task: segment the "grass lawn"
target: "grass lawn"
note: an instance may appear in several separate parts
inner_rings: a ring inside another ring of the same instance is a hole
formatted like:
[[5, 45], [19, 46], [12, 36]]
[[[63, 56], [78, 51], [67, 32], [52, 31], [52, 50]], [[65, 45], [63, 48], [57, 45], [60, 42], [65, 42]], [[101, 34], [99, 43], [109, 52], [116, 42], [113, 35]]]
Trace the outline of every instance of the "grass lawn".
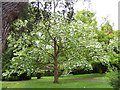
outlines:
[[34, 77], [33, 76], [32, 80], [24, 81], [3, 81], [2, 83], [2, 87], [5, 88], [112, 88], [108, 83], [107, 79], [104, 74], [83, 74], [79, 75], [75, 75], [61, 76], [59, 79], [59, 84], [54, 84], [53, 81], [53, 76], [48, 76], [40, 78], [42, 79], [37, 79]]

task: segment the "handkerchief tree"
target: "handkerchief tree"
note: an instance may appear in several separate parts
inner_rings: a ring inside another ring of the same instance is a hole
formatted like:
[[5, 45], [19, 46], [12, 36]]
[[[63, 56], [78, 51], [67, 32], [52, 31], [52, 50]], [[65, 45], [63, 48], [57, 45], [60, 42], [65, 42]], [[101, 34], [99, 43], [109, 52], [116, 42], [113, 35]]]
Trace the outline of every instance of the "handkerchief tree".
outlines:
[[[83, 68], [92, 69], [91, 63], [94, 62], [103, 62], [108, 63], [109, 61], [109, 57], [106, 53], [102, 47], [103, 43], [98, 42], [96, 30], [97, 30], [97, 26], [96, 28], [97, 23], [94, 17], [94, 14], [89, 11], [84, 10], [72, 16], [75, 18], [69, 18], [63, 14], [56, 12], [56, 3], [54, 0], [53, 5], [53, 12], [51, 12], [47, 9], [49, 11], [45, 11], [39, 10], [37, 7], [30, 9], [35, 12], [28, 12], [28, 15], [25, 20], [25, 18], [20, 19], [14, 23], [13, 27], [15, 31], [10, 34], [8, 38], [8, 47], [12, 49], [13, 47], [13, 56], [11, 60], [10, 59], [11, 64], [12, 64], [10, 68], [15, 68], [11, 71], [17, 70], [17, 73], [21, 74], [22, 72], [26, 71], [30, 73], [34, 68], [34, 70], [39, 69], [43, 69], [43, 67], [47, 66], [50, 64], [52, 64], [54, 71], [54, 83], [58, 83], [59, 82], [58, 77], [59, 79], [59, 68], [63, 68], [69, 72], [72, 68], [77, 67], [79, 66]], [[47, 5], [49, 6], [49, 2]], [[37, 10], [36, 12], [33, 10]], [[38, 15], [37, 17], [35, 16]]]

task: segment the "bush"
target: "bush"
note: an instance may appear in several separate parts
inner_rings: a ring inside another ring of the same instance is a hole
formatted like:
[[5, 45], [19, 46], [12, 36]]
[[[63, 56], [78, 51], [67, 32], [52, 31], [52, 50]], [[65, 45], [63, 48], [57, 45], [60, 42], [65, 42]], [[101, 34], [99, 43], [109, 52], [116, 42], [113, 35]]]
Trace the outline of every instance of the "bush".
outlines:
[[34, 71], [31, 73], [31, 77], [37, 77], [37, 79], [40, 79], [44, 74], [44, 70], [35, 70], [37, 71]]
[[45, 70], [44, 76], [54, 76], [54, 71], [52, 70], [47, 70], [46, 72]]
[[39, 72], [35, 72], [34, 76], [38, 78], [36, 79], [40, 79], [43, 75], [43, 73]]
[[82, 69], [78, 67], [73, 69], [71, 69], [73, 70], [69, 73], [74, 75], [81, 74], [88, 74], [92, 72], [89, 70]]
[[15, 81], [19, 80], [18, 76], [17, 75], [19, 74], [15, 73], [10, 73], [12, 74], [7, 73], [3, 73], [2, 80], [5, 81]]
[[8, 72], [4, 72], [2, 75], [2, 80], [5, 81], [13, 81], [26, 80], [30, 80], [31, 79], [31, 75], [28, 75], [28, 72], [24, 72], [20, 74], [17, 72], [12, 72], [6, 71]]
[[18, 75], [19, 80], [30, 80], [31, 79], [31, 75], [28, 75], [27, 72], [22, 73], [19, 77]]
[[[54, 76], [54, 70], [47, 70], [46, 72], [45, 70], [44, 76]], [[59, 70], [58, 73], [59, 78], [63, 73], [64, 70]]]
[[104, 73], [108, 70], [108, 66], [106, 65], [101, 64], [103, 63], [94, 63], [92, 64], [93, 70], [90, 72], [95, 73]]
[[112, 87], [115, 88], [120, 88], [120, 71], [116, 70], [113, 71], [112, 69], [111, 71], [107, 73], [107, 75], [109, 78], [110, 82], [109, 82]]

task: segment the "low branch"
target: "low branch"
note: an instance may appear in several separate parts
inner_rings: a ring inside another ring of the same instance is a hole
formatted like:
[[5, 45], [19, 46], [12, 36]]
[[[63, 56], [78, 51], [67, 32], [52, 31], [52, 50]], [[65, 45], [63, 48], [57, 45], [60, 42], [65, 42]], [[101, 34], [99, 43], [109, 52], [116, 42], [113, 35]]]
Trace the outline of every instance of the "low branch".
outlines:
[[40, 49], [42, 50], [46, 53], [52, 56], [53, 57], [54, 57], [53, 54], [52, 54], [41, 48]]
[[52, 47], [54, 47], [54, 46], [45, 40], [44, 39], [40, 39], [42, 40], [48, 44]]
[[[54, 39], [50, 33], [49, 30], [50, 29], [50, 24], [48, 25], [47, 32], [48, 32], [48, 34], [50, 37], [54, 41]], [[49, 22], [50, 23], [50, 22]]]

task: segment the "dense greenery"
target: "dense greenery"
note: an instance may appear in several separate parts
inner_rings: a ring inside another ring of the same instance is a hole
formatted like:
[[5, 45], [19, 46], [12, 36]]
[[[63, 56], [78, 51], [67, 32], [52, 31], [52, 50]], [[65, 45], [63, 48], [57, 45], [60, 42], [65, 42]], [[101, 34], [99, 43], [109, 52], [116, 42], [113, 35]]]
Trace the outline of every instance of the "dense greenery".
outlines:
[[[80, 11], [77, 12], [73, 14], [73, 11], [72, 11], [68, 13], [66, 12], [61, 14], [60, 12], [56, 12], [55, 9], [55, 2], [54, 5], [54, 12], [50, 12], [47, 6], [51, 5], [51, 3], [47, 3], [45, 8], [43, 10], [36, 7], [29, 6], [27, 10], [25, 11], [27, 12], [26, 16], [22, 17], [22, 18], [15, 21], [12, 26], [12, 30], [9, 35], [7, 39], [7, 47], [3, 57], [3, 80], [18, 80], [31, 79], [32, 76], [37, 76], [39, 80], [40, 76], [43, 76], [46, 71], [55, 72], [51, 74], [54, 75], [54, 82], [58, 84], [58, 77], [62, 74], [67, 74], [72, 72], [73, 74], [74, 70], [79, 70], [77, 71], [78, 73], [80, 69], [84, 71], [82, 72], [97, 73], [95, 72], [104, 73], [111, 67], [116, 67], [119, 71], [119, 51], [120, 53], [118, 46], [118, 31], [114, 31], [111, 26], [109, 20], [105, 19], [104, 23], [100, 26], [100, 30], [98, 29], [97, 24], [97, 23], [94, 12], [84, 10]], [[69, 3], [67, 8], [70, 8]], [[66, 13], [67, 13], [66, 17], [64, 14]], [[95, 71], [90, 71], [93, 70]]]
[[120, 88], [120, 72], [114, 68], [114, 70], [112, 70], [108, 73], [107, 74], [108, 78], [109, 77], [110, 82], [109, 82], [111, 86], [113, 86], [115, 88]]

